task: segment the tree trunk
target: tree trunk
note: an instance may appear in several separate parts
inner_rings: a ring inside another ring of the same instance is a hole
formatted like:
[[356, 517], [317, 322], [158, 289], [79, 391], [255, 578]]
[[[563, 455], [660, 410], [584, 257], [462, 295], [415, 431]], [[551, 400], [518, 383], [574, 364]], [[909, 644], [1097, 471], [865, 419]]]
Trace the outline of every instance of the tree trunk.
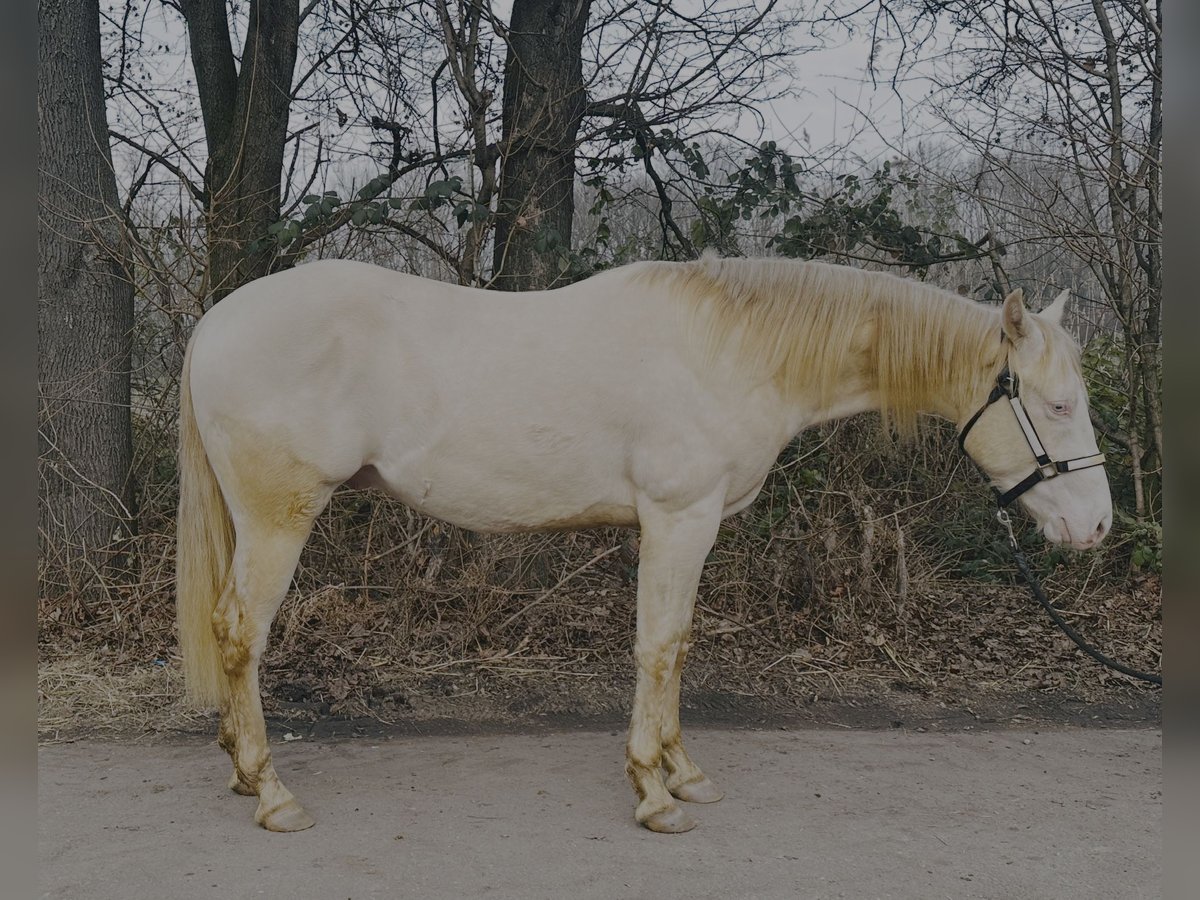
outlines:
[[299, 17], [299, 0], [251, 0], [246, 37], [239, 68], [233, 52], [224, 0], [182, 0], [204, 121], [209, 158], [205, 174], [208, 298], [214, 303], [246, 282], [270, 273], [276, 258], [275, 246], [268, 240], [268, 226], [278, 219], [292, 80], [296, 58]]
[[1143, 380], [1147, 388], [1146, 406], [1159, 467], [1164, 464], [1162, 428], [1161, 371], [1162, 336], [1161, 331], [1162, 269], [1161, 241], [1162, 237], [1161, 194], [1162, 78], [1162, 9], [1158, 3], [1152, 21], [1146, 11], [1145, 31], [1154, 48], [1152, 76], [1154, 80], [1151, 95], [1149, 151], [1145, 161], [1146, 176], [1145, 269], [1147, 281], [1147, 304], [1143, 359]]
[[516, 0], [509, 30], [504, 86], [502, 156], [493, 266], [495, 287], [508, 290], [531, 290], [551, 287], [563, 277], [560, 262], [571, 247], [576, 138], [587, 100], [582, 73], [582, 46], [591, 0]]
[[39, 187], [38, 351], [39, 355], [39, 544], [44, 576], [43, 590], [50, 597], [72, 591], [82, 598], [96, 589], [115, 541], [129, 533], [132, 519], [130, 373], [134, 288], [116, 254], [121, 233], [102, 82], [98, 0], [39, 0], [39, 79], [38, 83]]

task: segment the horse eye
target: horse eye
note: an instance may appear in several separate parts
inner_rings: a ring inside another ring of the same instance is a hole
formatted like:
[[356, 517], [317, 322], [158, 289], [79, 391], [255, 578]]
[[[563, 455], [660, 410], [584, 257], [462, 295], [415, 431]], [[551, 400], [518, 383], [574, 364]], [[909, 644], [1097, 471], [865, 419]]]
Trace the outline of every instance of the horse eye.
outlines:
[[1050, 405], [1053, 412], [1059, 415], [1066, 415], [1070, 410], [1070, 405], [1064, 402], [1052, 402]]

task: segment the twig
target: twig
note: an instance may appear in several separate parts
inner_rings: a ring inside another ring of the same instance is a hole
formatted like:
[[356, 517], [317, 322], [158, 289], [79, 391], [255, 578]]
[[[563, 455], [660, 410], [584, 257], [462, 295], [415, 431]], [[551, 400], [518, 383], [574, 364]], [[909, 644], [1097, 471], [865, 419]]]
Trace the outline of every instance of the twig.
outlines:
[[597, 555], [562, 578], [553, 586], [544, 592], [525, 606], [515, 612], [506, 619], [496, 628], [496, 632], [502, 631], [523, 615], [527, 614], [532, 608], [543, 602], [570, 580], [593, 566], [600, 561], [618, 551], [621, 546], [619, 544]]
[[782, 651], [786, 649], [755, 626], [731, 616], [720, 612], [698, 602], [696, 608], [707, 614], [720, 618], [750, 632], [764, 642], [778, 650]]

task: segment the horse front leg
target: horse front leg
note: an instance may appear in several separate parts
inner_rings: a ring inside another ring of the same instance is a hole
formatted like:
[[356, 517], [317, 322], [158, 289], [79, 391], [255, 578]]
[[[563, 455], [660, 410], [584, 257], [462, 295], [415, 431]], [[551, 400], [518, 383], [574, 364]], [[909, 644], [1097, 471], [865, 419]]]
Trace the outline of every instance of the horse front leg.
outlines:
[[687, 831], [695, 826], [695, 821], [680, 808], [663, 778], [662, 765], [666, 760], [668, 767], [681, 764], [682, 748], [676, 736], [665, 760], [663, 722], [678, 721], [678, 669], [686, 652], [696, 592], [703, 562], [715, 539], [724, 499], [715, 495], [678, 511], [656, 503], [639, 504], [639, 518], [642, 532], [638, 579], [636, 659], [637, 683], [627, 749], [626, 772], [638, 796], [635, 818], [639, 823], [656, 832], [675, 833]]

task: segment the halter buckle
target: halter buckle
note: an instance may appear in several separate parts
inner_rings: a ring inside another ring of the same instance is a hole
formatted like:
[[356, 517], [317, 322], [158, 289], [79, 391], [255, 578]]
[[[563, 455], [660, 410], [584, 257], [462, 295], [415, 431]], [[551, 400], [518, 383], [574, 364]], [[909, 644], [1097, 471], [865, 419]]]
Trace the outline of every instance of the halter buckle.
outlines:
[[1019, 379], [1015, 374], [1011, 372], [1007, 363], [1004, 368], [997, 377], [997, 385], [1004, 395], [1013, 398], [1019, 396]]

